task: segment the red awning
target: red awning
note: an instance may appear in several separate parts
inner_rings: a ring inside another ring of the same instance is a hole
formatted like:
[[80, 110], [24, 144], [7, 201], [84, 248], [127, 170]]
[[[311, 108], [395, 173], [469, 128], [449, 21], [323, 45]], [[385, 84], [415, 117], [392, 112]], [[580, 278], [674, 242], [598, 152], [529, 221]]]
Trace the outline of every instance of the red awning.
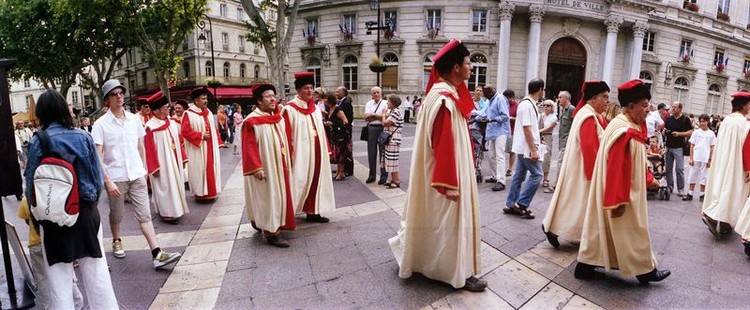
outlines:
[[229, 99], [248, 98], [248, 99], [252, 97], [252, 89], [248, 87], [220, 87], [215, 88], [216, 92], [214, 94], [214, 88], [208, 87], [209, 91], [216, 96], [217, 99]]

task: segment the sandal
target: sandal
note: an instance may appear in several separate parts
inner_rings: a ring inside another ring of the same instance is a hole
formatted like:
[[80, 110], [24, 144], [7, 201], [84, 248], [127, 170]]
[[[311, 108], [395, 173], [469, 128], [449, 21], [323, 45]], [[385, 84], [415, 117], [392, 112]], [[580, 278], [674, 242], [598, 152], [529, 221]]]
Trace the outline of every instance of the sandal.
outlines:
[[551, 187], [547, 187], [544, 191], [544, 193], [554, 193], [555, 189], [555, 187], [553, 186], [549, 186]]
[[397, 183], [392, 182], [390, 183], [385, 187], [388, 189], [400, 188], [400, 183], [401, 182]]
[[502, 209], [502, 210], [504, 214], [515, 215], [520, 215], [519, 211], [520, 210], [514, 207], [507, 207], [507, 206]]
[[542, 183], [542, 187], [546, 187], [545, 188], [549, 187], [549, 182], [548, 180], [544, 180]]
[[520, 217], [524, 219], [534, 219], [535, 217], [535, 216], [532, 211], [531, 211], [526, 208], [522, 209], [520, 209]]

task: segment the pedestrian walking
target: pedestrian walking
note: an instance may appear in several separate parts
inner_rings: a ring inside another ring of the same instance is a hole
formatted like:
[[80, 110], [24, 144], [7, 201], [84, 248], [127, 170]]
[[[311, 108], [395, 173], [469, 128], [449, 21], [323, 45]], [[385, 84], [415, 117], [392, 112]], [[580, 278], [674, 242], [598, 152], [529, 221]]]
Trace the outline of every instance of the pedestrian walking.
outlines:
[[547, 99], [542, 103], [543, 111], [539, 118], [539, 129], [543, 143], [546, 147], [547, 151], [544, 156], [542, 165], [543, 171], [543, 176], [542, 187], [547, 188], [549, 187], [549, 175], [553, 150], [553, 139], [552, 135], [554, 129], [557, 125], [558, 121], [557, 117], [553, 111], [555, 105], [554, 101]]
[[559, 142], [558, 148], [559, 152], [557, 157], [558, 161], [558, 170], [550, 186], [545, 189], [543, 193], [554, 193], [561, 171], [564, 167], [562, 164], [566, 149], [568, 138], [573, 121], [573, 114], [574, 108], [570, 102], [571, 96], [568, 91], [560, 91], [557, 97], [557, 101], [560, 105], [559, 110], [559, 128], [558, 132]]
[[688, 139], [691, 135], [693, 131], [692, 124], [687, 116], [682, 113], [683, 104], [677, 101], [672, 104], [672, 115], [668, 116], [665, 121], [666, 135], [666, 144], [667, 152], [665, 157], [666, 163], [666, 174], [668, 186], [670, 191], [674, 189], [676, 176], [676, 183], [679, 196], [684, 196], [685, 181], [684, 174], [684, 149]]
[[351, 134], [347, 129], [348, 121], [346, 116], [342, 109], [338, 106], [338, 103], [334, 94], [328, 94], [326, 104], [327, 112], [327, 121], [324, 121], [328, 138], [330, 142], [332, 152], [331, 157], [331, 163], [337, 165], [336, 173], [332, 180], [337, 181], [345, 180], [345, 165], [351, 155]]
[[485, 139], [489, 142], [490, 178], [484, 180], [489, 183], [494, 183], [491, 191], [500, 191], [505, 190], [506, 186], [505, 163], [505, 156], [504, 151], [507, 143], [506, 141], [510, 135], [510, 121], [507, 98], [501, 94], [491, 85], [485, 85], [483, 88], [483, 97], [488, 99], [487, 106], [477, 119], [486, 124]]
[[508, 164], [506, 172], [506, 177], [512, 176], [512, 170], [515, 165], [516, 154], [512, 151], [513, 143], [513, 139], [515, 132], [515, 125], [518, 107], [518, 102], [515, 98], [515, 93], [512, 89], [508, 89], [503, 92], [503, 96], [507, 99], [509, 106], [508, 112], [509, 112], [511, 134], [507, 138], [505, 151], [508, 155], [507, 160]]
[[186, 140], [185, 147], [187, 156], [190, 160], [187, 165], [189, 186], [197, 201], [204, 202], [210, 202], [215, 200], [221, 192], [221, 162], [219, 154], [219, 147], [225, 145], [219, 134], [219, 128], [212, 112], [207, 108], [209, 91], [206, 87], [199, 87], [191, 91], [191, 96], [194, 102], [183, 115], [181, 129], [182, 136]]
[[[366, 183], [370, 183], [375, 182], [378, 169], [377, 163], [379, 156], [378, 156], [380, 149], [377, 142], [377, 138], [383, 130], [382, 117], [383, 111], [385, 111], [387, 107], [387, 103], [382, 98], [382, 89], [376, 86], [371, 88], [371, 93], [372, 99], [365, 104], [365, 110], [364, 119], [367, 123], [368, 136], [367, 143], [368, 163], [369, 173]], [[382, 185], [386, 183], [387, 179], [387, 173], [384, 167], [380, 166], [380, 176], [378, 184]]]
[[241, 145], [240, 131], [240, 127], [243, 121], [242, 109], [239, 104], [235, 103], [233, 107], [232, 119], [233, 127], [232, 126], [233, 134], [233, 155], [240, 155]]
[[354, 165], [353, 152], [351, 151], [353, 148], [352, 140], [353, 130], [353, 125], [354, 119], [353, 108], [351, 100], [348, 95], [348, 91], [346, 87], [341, 86], [336, 89], [334, 93], [338, 101], [338, 105], [344, 113], [347, 119], [347, 123], [346, 128], [350, 135], [349, 136], [347, 148], [349, 150], [347, 159], [344, 166], [344, 176], [353, 176]]

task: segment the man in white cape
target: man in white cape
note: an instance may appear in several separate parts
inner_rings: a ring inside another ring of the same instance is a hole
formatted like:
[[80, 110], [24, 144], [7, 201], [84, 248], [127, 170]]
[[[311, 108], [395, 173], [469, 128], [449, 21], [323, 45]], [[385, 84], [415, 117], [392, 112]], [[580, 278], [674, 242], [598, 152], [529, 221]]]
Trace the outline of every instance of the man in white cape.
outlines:
[[419, 118], [410, 173], [410, 184], [398, 234], [388, 241], [399, 266], [399, 278], [409, 278], [415, 271], [429, 278], [446, 283], [456, 288], [461, 288], [474, 292], [483, 291], [487, 285], [486, 281], [478, 279], [473, 275], [480, 274], [480, 233], [479, 206], [471, 143], [468, 128], [468, 118], [474, 106], [471, 94], [464, 82], [470, 77], [472, 66], [469, 60], [469, 52], [459, 40], [451, 40], [433, 58], [434, 63]]
[[181, 128], [182, 136], [186, 140], [185, 147], [187, 156], [190, 160], [188, 164], [188, 180], [191, 190], [198, 201], [207, 202], [214, 201], [221, 191], [221, 167], [219, 149], [224, 144], [220, 137], [216, 120], [213, 114], [207, 107], [209, 91], [206, 87], [199, 87], [190, 92], [194, 102], [183, 115]]
[[256, 109], [246, 117], [242, 124], [241, 133], [242, 161], [245, 198], [248, 217], [255, 228], [262, 231], [268, 244], [282, 248], [290, 247], [288, 243], [281, 241], [279, 237], [281, 230], [292, 230], [296, 228], [292, 198], [292, 188], [290, 184], [290, 166], [289, 145], [285, 130], [285, 124], [276, 101], [274, 85], [266, 84], [255, 84], [253, 88], [252, 102], [256, 103]]
[[322, 120], [322, 114], [313, 101], [314, 72], [299, 72], [294, 74], [297, 96], [283, 108], [282, 113], [285, 123], [287, 136], [290, 141], [291, 155], [292, 186], [293, 202], [296, 212], [305, 212], [307, 222], [326, 223], [330, 220], [320, 215], [334, 210], [335, 206], [327, 137]]
[[600, 142], [600, 137], [606, 126], [606, 121], [602, 115], [606, 110], [609, 103], [609, 86], [604, 81], [586, 81], [582, 88], [581, 99], [573, 113], [573, 119], [556, 186], [543, 222], [543, 229], [550, 244], [556, 248], [560, 246], [558, 236], [577, 243], [580, 239], [594, 164]]
[[184, 149], [180, 144], [179, 132], [181, 126], [169, 118], [169, 106], [166, 98], [160, 90], [146, 100], [154, 116], [145, 123], [146, 134], [144, 140], [147, 170], [152, 190], [152, 199], [163, 221], [170, 224], [178, 224], [180, 217], [189, 212], [185, 194], [183, 169], [187, 160]]
[[602, 278], [603, 274], [594, 270], [598, 267], [603, 267], [608, 270], [619, 269], [621, 278], [635, 276], [641, 284], [661, 281], [670, 275], [670, 270], [656, 270], [657, 262], [652, 250], [650, 234], [648, 228], [648, 210], [646, 198], [647, 187], [659, 186], [647, 168], [646, 153], [647, 130], [645, 121], [651, 96], [647, 87], [640, 80], [636, 79], [627, 82], [618, 87], [618, 99], [624, 111], [608, 124], [602, 136], [592, 177], [575, 274], [575, 278], [587, 280]]

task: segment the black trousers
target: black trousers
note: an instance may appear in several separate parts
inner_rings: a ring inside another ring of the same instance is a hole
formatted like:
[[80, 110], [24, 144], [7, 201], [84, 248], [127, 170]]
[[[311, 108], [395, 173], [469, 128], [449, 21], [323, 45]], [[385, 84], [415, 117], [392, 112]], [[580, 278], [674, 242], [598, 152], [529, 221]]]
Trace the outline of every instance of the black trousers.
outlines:
[[[354, 166], [353, 149], [352, 152], [349, 152], [348, 157], [349, 157], [345, 164], [344, 169], [345, 175], [348, 176], [353, 176]], [[351, 137], [352, 130], [352, 126], [350, 124], [347, 128], [350, 133], [350, 137]]]
[[405, 123], [409, 123], [410, 121], [410, 109], [406, 108], [408, 109], [404, 109], [404, 121]]
[[[368, 135], [369, 133], [367, 150], [368, 152], [369, 178], [376, 178], [377, 164], [379, 160], [378, 152], [382, 152], [379, 147], [377, 141], [379, 135], [383, 130], [383, 125], [369, 125]], [[380, 180], [387, 180], [387, 174], [384, 167], [380, 167]]]

